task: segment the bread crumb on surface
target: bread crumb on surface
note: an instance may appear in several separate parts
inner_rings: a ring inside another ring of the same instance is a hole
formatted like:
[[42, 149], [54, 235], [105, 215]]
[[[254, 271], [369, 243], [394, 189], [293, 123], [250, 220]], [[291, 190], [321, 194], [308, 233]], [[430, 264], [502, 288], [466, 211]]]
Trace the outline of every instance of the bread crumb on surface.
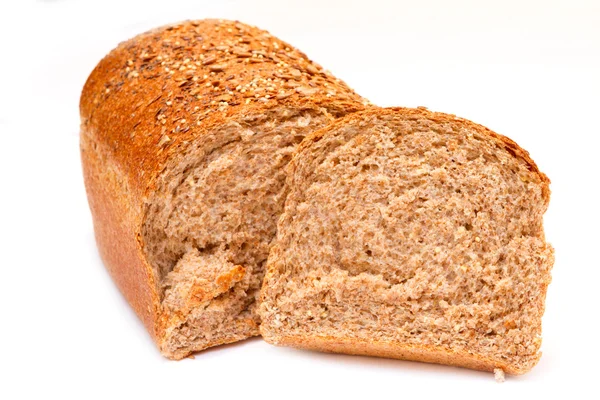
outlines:
[[505, 374], [503, 370], [498, 368], [494, 369], [494, 375], [496, 382], [501, 383], [503, 383], [505, 380]]

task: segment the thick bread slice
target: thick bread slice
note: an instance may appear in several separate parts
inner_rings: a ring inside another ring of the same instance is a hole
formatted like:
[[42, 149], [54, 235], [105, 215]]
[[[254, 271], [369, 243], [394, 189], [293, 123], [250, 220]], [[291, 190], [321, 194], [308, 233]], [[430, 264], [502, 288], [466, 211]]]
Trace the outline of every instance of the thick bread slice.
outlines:
[[187, 22], [154, 30], [122, 43], [99, 63], [86, 82], [81, 99], [81, 150], [85, 181], [100, 253], [113, 278], [167, 357], [178, 359], [208, 347], [257, 335], [259, 320], [254, 308], [264, 272], [264, 266], [286, 194], [284, 168], [305, 135], [338, 117], [364, 108], [362, 98], [299, 51], [264, 31], [238, 22], [205, 20]]
[[269, 260], [262, 290], [261, 333], [269, 343], [333, 352], [372, 355], [447, 364], [489, 371], [499, 368], [510, 374], [521, 374], [532, 368], [540, 358], [541, 320], [554, 257], [552, 248], [544, 239], [542, 220], [549, 201], [549, 180], [518, 144], [481, 126], [455, 116], [418, 109], [372, 109], [347, 116], [305, 138], [288, 168], [289, 192]]

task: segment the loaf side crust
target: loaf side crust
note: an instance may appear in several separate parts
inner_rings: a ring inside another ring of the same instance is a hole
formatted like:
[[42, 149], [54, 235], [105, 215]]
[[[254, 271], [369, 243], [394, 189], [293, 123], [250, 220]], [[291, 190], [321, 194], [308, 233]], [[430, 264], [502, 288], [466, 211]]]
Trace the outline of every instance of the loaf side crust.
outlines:
[[115, 166], [107, 151], [83, 130], [80, 143], [83, 171], [88, 201], [94, 220], [94, 233], [100, 256], [110, 275], [127, 300], [140, 318], [152, 337], [156, 340], [157, 309], [160, 304], [158, 294], [155, 289], [157, 284], [151, 267], [147, 264], [137, 235], [140, 217], [140, 209], [134, 209], [130, 191], [126, 189], [125, 174]]

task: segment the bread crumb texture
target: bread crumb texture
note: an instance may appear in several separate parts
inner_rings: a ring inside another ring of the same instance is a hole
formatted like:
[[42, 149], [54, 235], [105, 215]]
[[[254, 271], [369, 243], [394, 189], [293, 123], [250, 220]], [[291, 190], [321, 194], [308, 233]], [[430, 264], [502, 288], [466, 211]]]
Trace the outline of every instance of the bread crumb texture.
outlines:
[[[153, 30], [122, 43], [100, 62], [87, 81], [81, 98], [81, 136], [84, 170], [100, 250], [113, 277], [168, 357], [181, 359], [194, 351], [258, 334], [255, 300], [264, 274], [264, 266], [286, 194], [284, 169], [297, 146], [308, 133], [347, 113], [363, 109], [366, 102], [346, 85], [296, 49], [265, 31], [235, 21], [205, 20], [186, 22]], [[120, 231], [119, 239], [111, 234]]]
[[260, 310], [262, 318], [261, 333], [271, 343], [330, 351], [384, 356], [450, 364], [491, 371], [498, 368], [513, 374], [525, 373], [539, 361], [541, 340], [541, 319], [555, 253], [544, 237], [542, 221], [549, 199], [548, 180], [526, 153], [511, 140], [464, 119], [420, 109], [371, 109], [347, 116], [306, 138], [290, 165], [288, 183], [290, 190], [278, 228], [277, 239], [269, 257]]
[[494, 375], [496, 382], [501, 383], [503, 383], [505, 380], [505, 374], [503, 370], [499, 368], [495, 368], [497, 369], [494, 369]]

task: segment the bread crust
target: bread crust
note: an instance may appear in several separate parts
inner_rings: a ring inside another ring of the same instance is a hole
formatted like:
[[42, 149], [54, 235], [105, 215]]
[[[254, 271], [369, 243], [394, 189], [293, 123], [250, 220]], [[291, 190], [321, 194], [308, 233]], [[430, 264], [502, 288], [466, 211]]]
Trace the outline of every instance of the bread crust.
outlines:
[[139, 236], [140, 210], [133, 207], [130, 193], [120, 189], [123, 173], [115, 170], [113, 165], [107, 158], [106, 151], [92, 139], [82, 134], [81, 141], [81, 150], [82, 164], [87, 195], [94, 222], [94, 230], [98, 249], [103, 262], [114, 281], [138, 315], [154, 339], [156, 339], [157, 309], [159, 302], [155, 278], [152, 270], [145, 260]]
[[[170, 163], [176, 163], [197, 139], [218, 129], [221, 125], [248, 116], [263, 114], [281, 107], [296, 109], [323, 109], [334, 118], [363, 108], [364, 100], [343, 83], [311, 61], [301, 52], [264, 31], [238, 22], [219, 20], [186, 21], [154, 30], [122, 43], [102, 60], [91, 73], [83, 89], [80, 102], [81, 128], [81, 152], [85, 183], [93, 219], [96, 239], [101, 256], [113, 279], [159, 346], [164, 337], [168, 316], [161, 310], [159, 284], [146, 257], [141, 230], [150, 196], [157, 188], [157, 179]], [[276, 85], [266, 79], [278, 79]]]
[[387, 341], [349, 338], [338, 338], [330, 336], [307, 337], [293, 336], [277, 337], [275, 345], [288, 346], [304, 349], [315, 350], [330, 353], [338, 353], [354, 355], [373, 356], [455, 366], [483, 371], [492, 372], [496, 369], [501, 369], [506, 373], [514, 375], [524, 374], [529, 369], [519, 369], [507, 363], [473, 354], [432, 346], [421, 346], [403, 345]]

